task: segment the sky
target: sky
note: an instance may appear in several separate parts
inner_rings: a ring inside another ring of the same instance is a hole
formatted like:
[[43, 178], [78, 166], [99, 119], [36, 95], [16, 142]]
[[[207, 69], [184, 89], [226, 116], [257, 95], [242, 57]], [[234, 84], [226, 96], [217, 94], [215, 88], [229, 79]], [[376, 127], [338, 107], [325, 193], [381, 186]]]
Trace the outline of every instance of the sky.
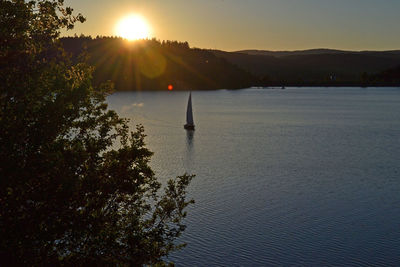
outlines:
[[121, 18], [132, 13], [139, 14], [146, 19], [152, 29], [151, 36], [161, 40], [169, 40], [188, 41], [191, 47], [234, 51], [246, 49], [275, 50], [299, 50], [317, 48], [327, 48], [349, 50], [391, 50], [400, 49], [400, 0], [111, 0], [65, 0], [66, 5], [72, 7], [75, 11], [83, 14], [88, 19], [85, 23], [77, 26], [65, 35], [81, 34], [109, 36], [116, 35], [115, 26]]

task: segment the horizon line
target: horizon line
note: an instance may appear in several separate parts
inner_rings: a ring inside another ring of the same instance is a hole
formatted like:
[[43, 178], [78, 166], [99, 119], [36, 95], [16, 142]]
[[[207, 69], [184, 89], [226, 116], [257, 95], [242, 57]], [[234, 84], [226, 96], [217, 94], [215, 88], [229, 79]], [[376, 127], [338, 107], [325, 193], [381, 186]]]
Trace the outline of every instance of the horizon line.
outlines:
[[[165, 41], [175, 41], [183, 43], [187, 42], [191, 48], [195, 48], [207, 50], [214, 50], [219, 51], [230, 52], [234, 53], [247, 51], [268, 52], [278, 53], [291, 52], [303, 52], [317, 50], [327, 50], [339, 52], [360, 52], [358, 53], [367, 52], [400, 52], [400, 48], [393, 49], [363, 49], [359, 50], [357, 49], [335, 48], [320, 47], [301, 49], [286, 49], [280, 50], [257, 48], [233, 49], [228, 49], [226, 50], [218, 48], [207, 48], [203, 47], [191, 46], [189, 41], [185, 41], [166, 39], [161, 40], [155, 37], [148, 37], [142, 39], [134, 40], [133, 42], [137, 41], [146, 40], [155, 40], [160, 42]], [[60, 34], [59, 38], [72, 38], [89, 37], [93, 39], [102, 38], [118, 38], [126, 40], [126, 39], [120, 36], [112, 35], [96, 35], [96, 36], [81, 34], [68, 35]]]

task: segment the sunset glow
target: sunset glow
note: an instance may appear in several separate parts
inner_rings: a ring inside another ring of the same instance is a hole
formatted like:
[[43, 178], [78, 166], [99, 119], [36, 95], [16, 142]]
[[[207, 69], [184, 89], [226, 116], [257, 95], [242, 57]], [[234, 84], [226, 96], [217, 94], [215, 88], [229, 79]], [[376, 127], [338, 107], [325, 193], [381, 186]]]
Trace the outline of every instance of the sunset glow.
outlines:
[[145, 39], [150, 37], [150, 28], [148, 24], [144, 18], [138, 15], [129, 15], [119, 21], [116, 27], [116, 35], [131, 41], [141, 39]]

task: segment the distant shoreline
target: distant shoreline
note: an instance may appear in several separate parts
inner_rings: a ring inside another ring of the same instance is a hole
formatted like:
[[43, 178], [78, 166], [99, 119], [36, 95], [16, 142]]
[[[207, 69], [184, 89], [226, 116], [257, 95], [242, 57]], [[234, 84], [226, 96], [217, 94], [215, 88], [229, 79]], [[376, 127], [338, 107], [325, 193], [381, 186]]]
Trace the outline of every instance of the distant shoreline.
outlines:
[[373, 86], [359, 86], [355, 85], [341, 86], [332, 86], [334, 85], [324, 86], [313, 85], [311, 86], [303, 85], [301, 86], [292, 85], [288, 86], [274, 86], [257, 86], [238, 88], [233, 88], [235, 89], [229, 88], [207, 89], [182, 89], [170, 91], [166, 90], [151, 89], [141, 90], [116, 90], [112, 93], [117, 93], [140, 92], [167, 92], [165, 93], [174, 92], [191, 92], [189, 91], [196, 92], [216, 91], [225, 90], [229, 91], [244, 90], [252, 89], [261, 90], [278, 90], [302, 88], [333, 88], [331, 89], [338, 88], [360, 88], [364, 89], [373, 88], [399, 88], [400, 90], [400, 85], [393, 85], [377, 86], [379, 85]]
[[148, 40], [140, 40], [133, 45], [120, 38], [104, 37], [94, 38], [84, 37], [67, 37], [59, 39], [66, 52], [70, 55], [73, 62], [78, 62], [81, 54], [86, 52], [88, 56], [88, 63], [94, 67], [93, 80], [95, 86], [112, 80], [116, 91], [141, 91], [162, 91], [171, 88], [175, 91], [202, 90], [217, 90], [223, 88], [232, 90], [252, 87], [394, 87], [400, 86], [400, 51], [369, 52], [354, 52], [322, 49], [287, 52], [255, 51], [228, 52], [195, 48], [191, 48], [187, 42]]
[[259, 86], [262, 87], [312, 87], [399, 87], [400, 83], [371, 83], [365, 84], [367, 83], [347, 82], [342, 82], [340, 83], [277, 83], [271, 84], [264, 86]]

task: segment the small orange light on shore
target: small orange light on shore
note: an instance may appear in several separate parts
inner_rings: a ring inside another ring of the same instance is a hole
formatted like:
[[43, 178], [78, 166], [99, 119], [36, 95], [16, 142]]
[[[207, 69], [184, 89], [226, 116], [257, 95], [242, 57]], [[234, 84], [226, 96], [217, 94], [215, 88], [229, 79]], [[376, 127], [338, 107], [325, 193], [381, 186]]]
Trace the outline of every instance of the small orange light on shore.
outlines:
[[173, 90], [173, 86], [171, 85], [172, 84], [168, 85], [168, 90], [171, 91]]

